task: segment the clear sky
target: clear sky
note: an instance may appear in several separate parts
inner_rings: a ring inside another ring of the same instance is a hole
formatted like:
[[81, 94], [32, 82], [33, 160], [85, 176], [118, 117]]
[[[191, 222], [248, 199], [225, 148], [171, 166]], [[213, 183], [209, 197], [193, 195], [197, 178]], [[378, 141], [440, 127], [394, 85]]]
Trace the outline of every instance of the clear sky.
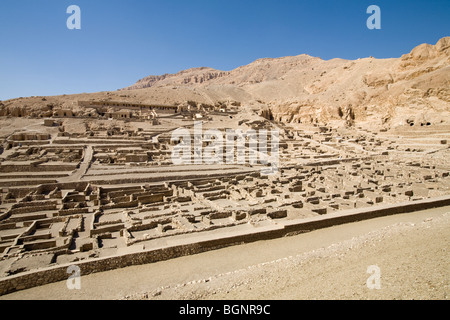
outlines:
[[[0, 100], [35, 95], [53, 95], [114, 90], [125, 87], [148, 75], [174, 73], [187, 68], [206, 66], [222, 70], [231, 70], [260, 58], [296, 55], [304, 53], [324, 59], [340, 58], [354, 59], [372, 56], [379, 58], [399, 57], [421, 43], [435, 44], [441, 37], [450, 36], [450, 0], [407, 1], [401, 0], [228, 0], [0, 0]], [[70, 5], [78, 5], [81, 10], [81, 30], [69, 30], [65, 24], [70, 15], [65, 12]], [[365, 12], [372, 3], [381, 9], [381, 30], [369, 30], [365, 25], [370, 15]]]

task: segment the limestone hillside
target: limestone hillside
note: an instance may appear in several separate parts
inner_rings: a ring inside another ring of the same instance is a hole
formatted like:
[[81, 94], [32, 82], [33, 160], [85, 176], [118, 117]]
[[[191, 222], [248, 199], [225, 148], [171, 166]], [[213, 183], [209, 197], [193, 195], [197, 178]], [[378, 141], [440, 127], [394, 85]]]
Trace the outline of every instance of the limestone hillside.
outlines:
[[220, 101], [239, 102], [242, 108], [250, 108], [268, 118], [285, 122], [324, 123], [339, 121], [351, 124], [355, 122], [368, 122], [382, 126], [396, 126], [411, 122], [426, 122], [437, 123], [450, 122], [450, 37], [444, 37], [434, 45], [422, 44], [400, 58], [383, 59], [367, 58], [355, 60], [334, 59], [325, 61], [319, 58], [306, 55], [293, 56], [280, 58], [264, 58], [230, 71], [222, 71], [204, 67], [185, 70], [178, 73], [147, 77], [128, 87], [117, 91], [49, 97], [21, 98], [0, 102], [0, 115], [24, 116], [49, 115], [53, 108], [70, 108], [77, 109], [77, 100], [117, 100], [143, 103], [180, 104], [189, 100], [207, 104], [215, 104]]

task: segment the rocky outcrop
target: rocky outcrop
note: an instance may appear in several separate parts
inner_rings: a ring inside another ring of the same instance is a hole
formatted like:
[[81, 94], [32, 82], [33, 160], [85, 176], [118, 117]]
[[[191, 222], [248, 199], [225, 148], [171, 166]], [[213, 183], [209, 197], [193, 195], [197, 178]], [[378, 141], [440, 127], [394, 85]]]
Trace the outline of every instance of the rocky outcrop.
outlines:
[[177, 85], [202, 84], [202, 83], [222, 77], [228, 75], [229, 73], [224, 71], [220, 71], [210, 68], [203, 67], [199, 68], [195, 68], [182, 71], [175, 74], [166, 74], [158, 76], [149, 76], [140, 80], [135, 84], [122, 90], [127, 90], [142, 89], [157, 86], [172, 85], [170, 86]]
[[402, 63], [401, 67], [405, 68], [419, 65], [421, 63], [441, 57], [444, 58], [444, 62], [449, 63], [450, 61], [450, 37], [444, 37], [437, 42], [436, 45], [422, 44], [416, 47], [408, 54], [403, 55], [401, 58]]

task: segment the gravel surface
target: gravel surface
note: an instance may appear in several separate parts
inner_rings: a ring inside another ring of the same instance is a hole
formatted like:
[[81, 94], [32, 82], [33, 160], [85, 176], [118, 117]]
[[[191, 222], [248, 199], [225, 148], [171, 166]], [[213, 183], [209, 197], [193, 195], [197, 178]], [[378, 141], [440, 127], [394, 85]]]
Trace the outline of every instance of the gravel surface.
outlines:
[[[246, 268], [176, 285], [159, 288], [153, 291], [125, 297], [129, 299], [264, 299], [272, 300], [283, 299], [443, 299], [449, 299], [450, 259], [448, 248], [450, 241], [450, 212], [436, 218], [428, 218], [420, 223], [399, 223], [323, 248], [304, 253], [250, 266]], [[368, 273], [369, 266], [376, 266], [380, 269], [379, 289], [373, 288], [369, 279], [377, 276], [373, 273]]]

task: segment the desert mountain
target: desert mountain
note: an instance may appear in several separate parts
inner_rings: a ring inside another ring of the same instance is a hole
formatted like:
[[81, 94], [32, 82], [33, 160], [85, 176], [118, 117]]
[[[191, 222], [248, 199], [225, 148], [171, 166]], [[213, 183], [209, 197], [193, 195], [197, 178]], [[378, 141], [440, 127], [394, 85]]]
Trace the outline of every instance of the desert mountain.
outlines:
[[230, 71], [223, 71], [204, 67], [185, 70], [177, 73], [157, 76], [149, 76], [126, 88], [117, 91], [52, 97], [44, 97], [24, 98], [5, 101], [0, 106], [0, 115], [26, 115], [47, 110], [48, 106], [57, 107], [76, 108], [77, 100], [117, 100], [143, 103], [180, 104], [189, 100], [206, 104], [214, 104], [220, 101], [235, 101], [240, 103], [242, 108], [251, 108], [269, 118], [285, 122], [327, 123], [334, 120], [349, 122], [367, 121], [381, 125], [395, 126], [407, 122], [450, 122], [450, 36], [439, 40], [435, 45], [423, 44], [399, 58], [382, 59], [366, 58], [355, 60], [334, 59], [326, 60], [306, 55], [260, 59]]

